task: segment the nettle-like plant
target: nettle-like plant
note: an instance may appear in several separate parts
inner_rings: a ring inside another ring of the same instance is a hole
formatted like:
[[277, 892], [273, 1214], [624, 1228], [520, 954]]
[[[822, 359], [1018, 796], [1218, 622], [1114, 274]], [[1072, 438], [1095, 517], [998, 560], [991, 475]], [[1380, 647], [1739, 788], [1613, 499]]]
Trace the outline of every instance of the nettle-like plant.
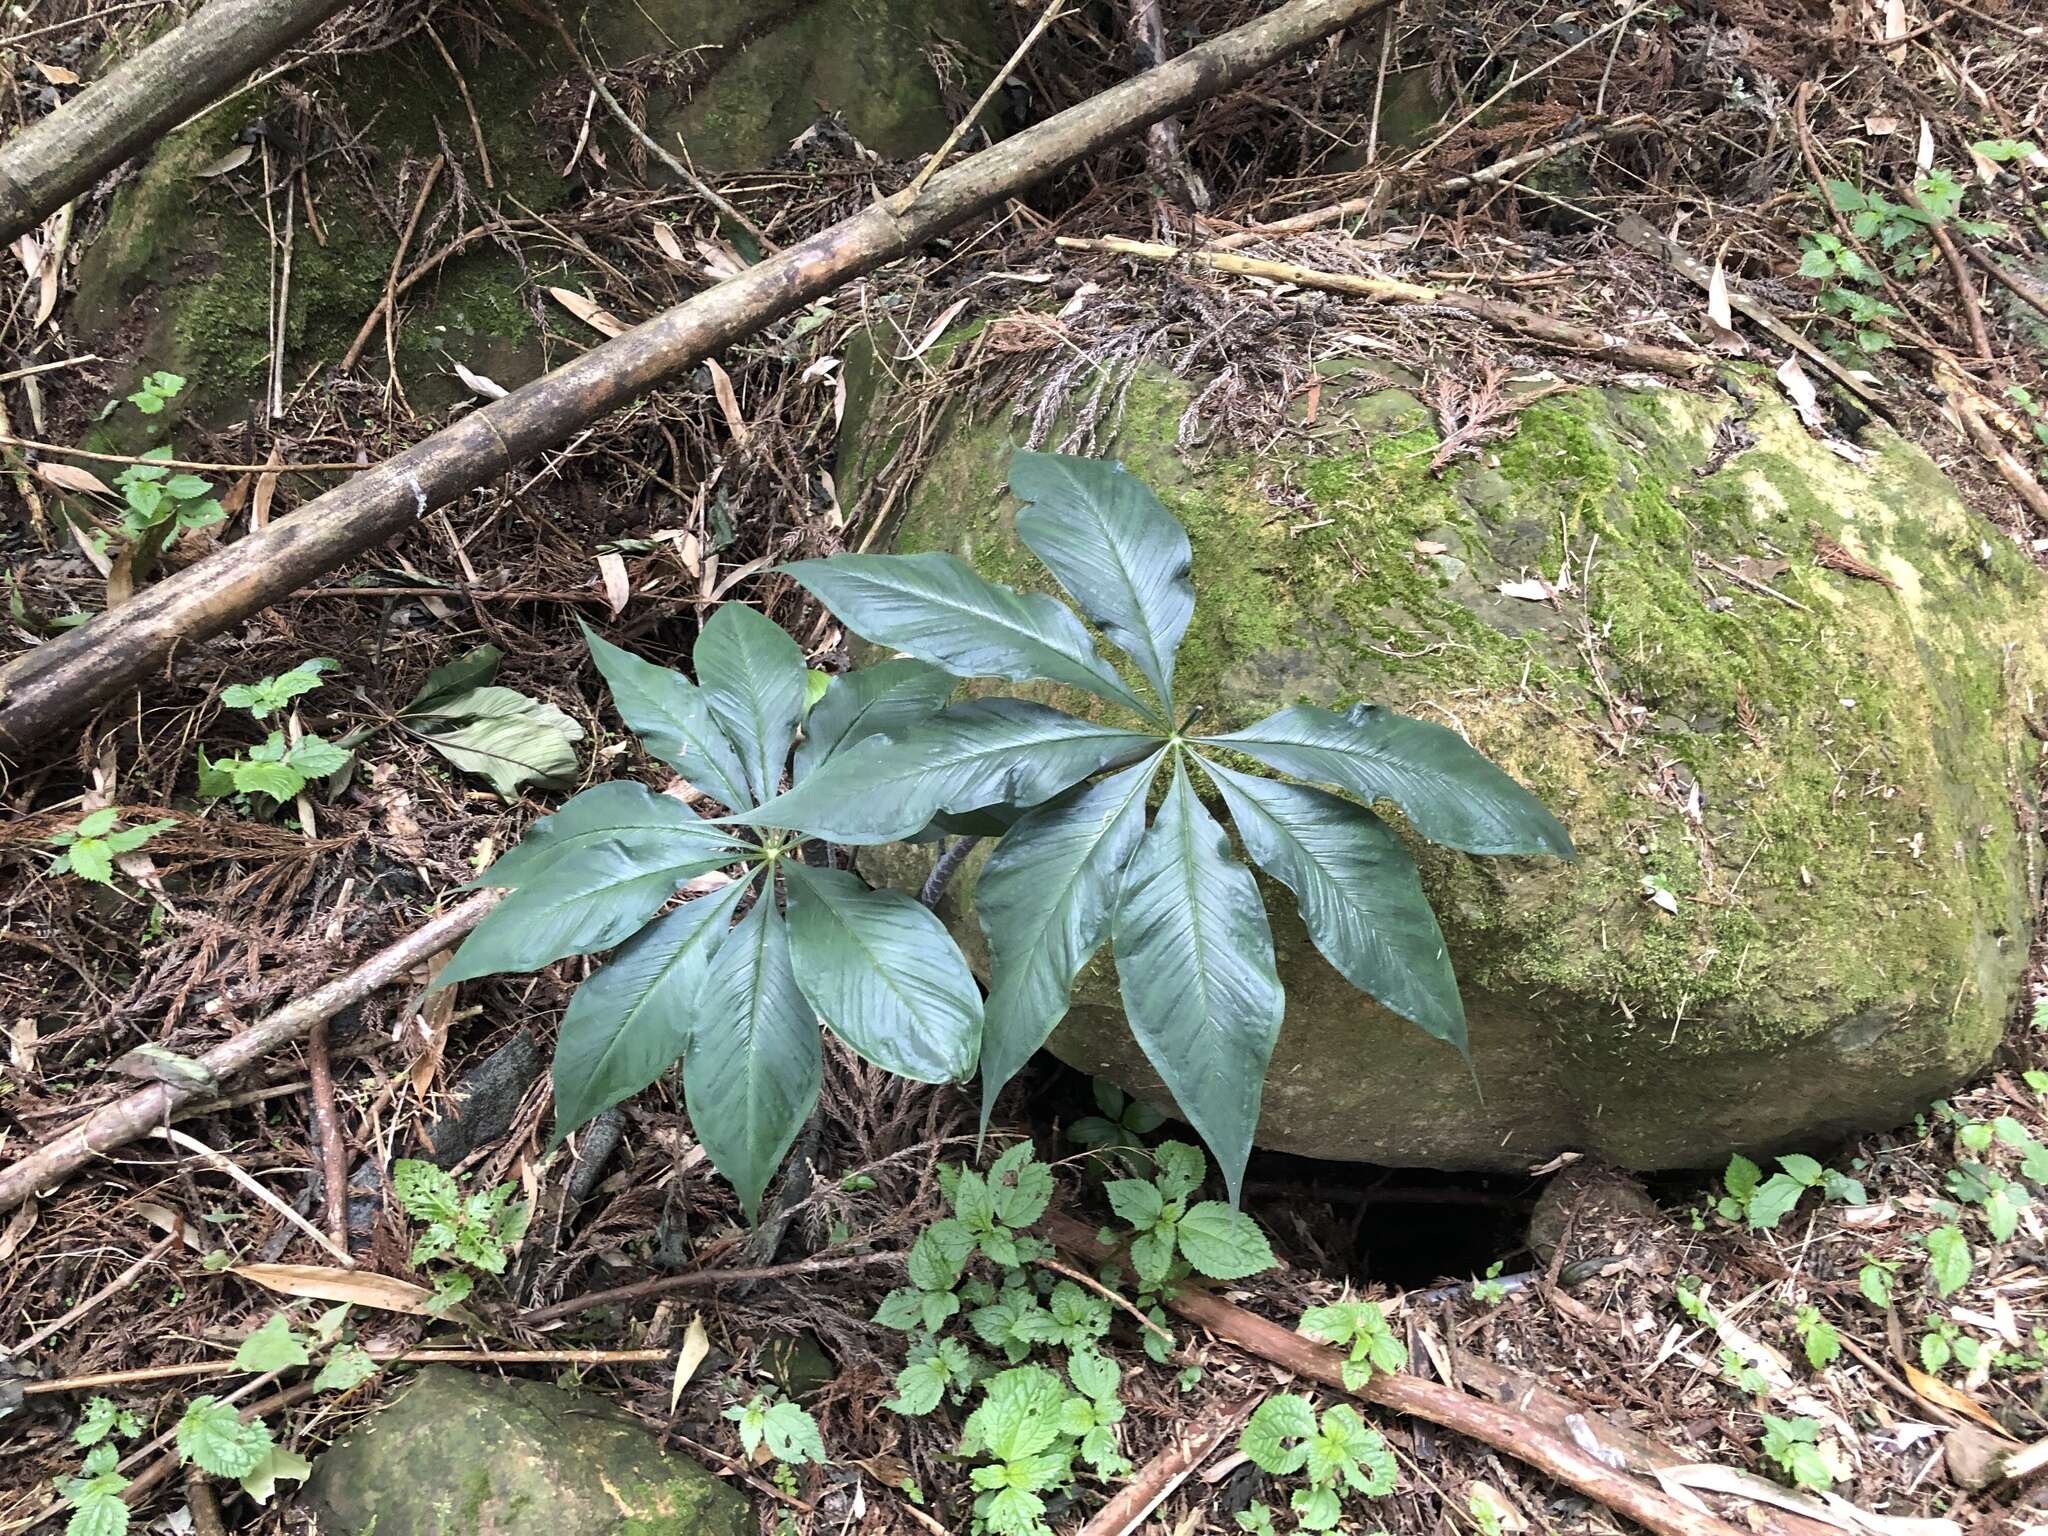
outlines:
[[[646, 1085], [681, 1056], [686, 1100], [700, 1139], [751, 1209], [809, 1111], [820, 1083], [815, 1014], [871, 1062], [928, 1082], [983, 1074], [983, 1114], [1065, 1015], [1073, 979], [1107, 940], [1132, 1031], [1182, 1112], [1215, 1153], [1235, 1201], [1284, 1004], [1266, 911], [1253, 877], [1195, 790], [1199, 772], [1221, 797], [1252, 860], [1295, 893], [1309, 935], [1341, 975], [1461, 1053], [1467, 1033], [1455, 977], [1412, 859], [1370, 804], [1390, 799], [1428, 840], [1477, 854], [1573, 854], [1565, 830], [1536, 799], [1449, 729], [1375, 707], [1291, 707], [1241, 730], [1199, 733], [1174, 696], [1174, 659], [1196, 608], [1187, 533], [1141, 482], [1110, 461], [1019, 451], [1009, 467], [1019, 536], [1080, 608], [988, 581], [951, 554], [833, 556], [783, 567], [858, 636], [901, 657], [833, 680], [807, 719], [808, 678], [797, 646], [760, 614], [727, 604], [699, 635], [695, 683], [589, 637], [620, 713], [653, 753], [733, 814], [713, 822], [629, 782], [578, 794], [482, 878], [514, 890], [465, 943], [441, 981], [534, 967], [632, 940], [575, 995], [554, 1066], [559, 1134]], [[808, 840], [868, 847], [953, 831], [999, 833], [973, 898], [992, 963], [987, 1004], [944, 926], [913, 901], [799, 857]], [[1029, 680], [1092, 696], [1090, 718], [1035, 700], [990, 695], [947, 705], [955, 678]], [[682, 883], [737, 863], [743, 875], [640, 931]], [[1097, 653], [1089, 623], [1130, 659], [1129, 679]]]

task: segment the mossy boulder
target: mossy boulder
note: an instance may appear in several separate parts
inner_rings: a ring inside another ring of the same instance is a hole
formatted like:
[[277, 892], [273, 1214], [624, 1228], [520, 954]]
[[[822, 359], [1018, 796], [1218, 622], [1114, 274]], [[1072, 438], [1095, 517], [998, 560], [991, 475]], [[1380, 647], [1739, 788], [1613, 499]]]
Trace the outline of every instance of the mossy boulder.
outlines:
[[[342, 356], [381, 297], [419, 182], [398, 171], [449, 154], [435, 206], [459, 177], [465, 189], [460, 225], [428, 221], [406, 259], [416, 263], [498, 209], [510, 220], [549, 216], [573, 195], [562, 169], [580, 130], [587, 88], [555, 29], [511, 7], [494, 15], [492, 45], [473, 58], [448, 37], [475, 108], [475, 130], [447, 62], [424, 36], [346, 62], [335, 96], [340, 117], [359, 135], [346, 149], [315, 143], [295, 209], [289, 285], [280, 285], [272, 236], [263, 219], [263, 155], [236, 156], [259, 135], [289, 131], [296, 115], [269, 91], [236, 96], [164, 138], [115, 198], [106, 225], [83, 253], [71, 318], [82, 339], [103, 353], [133, 359], [135, 375], [168, 368], [190, 382], [176, 412], [219, 422], [246, 416], [263, 401], [273, 347], [272, 295], [282, 286], [286, 391]], [[758, 8], [699, 0], [593, 0], [564, 16], [594, 56], [619, 69], [653, 58], [670, 84], [649, 93], [641, 117], [656, 141], [712, 172], [763, 168], [814, 120], [836, 113], [866, 146], [892, 157], [937, 147], [951, 126], [933, 60], [943, 58], [964, 93], [977, 92], [1000, 58], [993, 0], [804, 0]], [[478, 238], [405, 297], [395, 349], [400, 381], [416, 409], [433, 411], [470, 399], [455, 364], [515, 388], [561, 360], [542, 344], [543, 287], [591, 290], [597, 276], [588, 260], [554, 240], [514, 253], [497, 239]], [[616, 165], [643, 155], [600, 106], [590, 124], [599, 152]], [[548, 323], [581, 346], [600, 339], [555, 309]], [[372, 376], [383, 376], [381, 334], [368, 349]], [[281, 142], [272, 154], [279, 170], [298, 156]], [[670, 176], [650, 157], [645, 174], [657, 186]], [[475, 141], [480, 131], [490, 158], [488, 177]], [[282, 221], [285, 203], [280, 189], [270, 217]]]
[[665, 1454], [645, 1427], [603, 1401], [541, 1383], [428, 1366], [393, 1402], [319, 1458], [304, 1495], [325, 1536], [689, 1536], [745, 1536], [755, 1525], [746, 1499], [699, 1464]]
[[[1579, 388], [1530, 403], [1511, 438], [1433, 473], [1439, 434], [1414, 398], [1342, 365], [1328, 370], [1317, 423], [1262, 454], [1176, 449], [1186, 384], [1143, 375], [1132, 391], [1117, 450], [1190, 529], [1198, 605], [1177, 685], [1221, 729], [1293, 703], [1375, 702], [1453, 726], [1537, 793], [1570, 827], [1579, 862], [1475, 858], [1411, 841], [1461, 979], [1470, 1022], [1472, 1065], [1352, 990], [1311, 946], [1285, 892], [1265, 883], [1288, 1004], [1257, 1138], [1265, 1146], [1320, 1156], [1446, 1167], [1515, 1168], [1576, 1148], [1637, 1168], [1685, 1166], [1902, 1121], [1985, 1066], [2013, 1008], [2032, 929], [2037, 746], [2023, 712], [2048, 676], [2043, 580], [1916, 448], [1876, 430], [1859, 465], [1811, 438], [1765, 377], [1731, 379], [1728, 392]], [[958, 551], [994, 580], [1050, 587], [1017, 540], [1002, 475], [1016, 436], [1007, 423], [954, 421], [910, 501], [894, 547]], [[1107, 957], [1085, 971], [1052, 1049], [1070, 1063], [1169, 1104], [1124, 1026]], [[949, 895], [949, 919], [980, 962], [971, 861]], [[1538, 572], [1560, 589], [1553, 601], [1502, 594]]]

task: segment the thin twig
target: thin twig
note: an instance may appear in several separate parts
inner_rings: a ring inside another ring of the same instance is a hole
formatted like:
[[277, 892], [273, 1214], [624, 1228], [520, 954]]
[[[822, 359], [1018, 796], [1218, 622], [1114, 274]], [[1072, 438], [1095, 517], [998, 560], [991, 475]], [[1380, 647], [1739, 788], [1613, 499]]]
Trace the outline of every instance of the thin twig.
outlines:
[[1042, 1255], [1035, 1258], [1034, 1262], [1094, 1292], [1131, 1316], [1143, 1327], [1163, 1340], [1170, 1346], [1176, 1342], [1171, 1332], [1149, 1318], [1124, 1296], [1087, 1275], [1053, 1259]]
[[98, 354], [88, 354], [82, 356], [22, 367], [0, 373], [0, 383], [5, 383], [32, 376], [83, 365], [103, 360]]
[[363, 323], [339, 365], [341, 372], [348, 372], [354, 368], [381, 318], [390, 325], [398, 294], [402, 291], [399, 285], [399, 276], [405, 256], [425, 210], [428, 199], [445, 165], [445, 156], [438, 154], [430, 164], [410, 215], [393, 256], [384, 296]]
[[2048, 318], [2048, 300], [2019, 281], [1975, 241], [1959, 241], [1962, 251], [2016, 297], [2040, 313], [2044, 318]]
[[519, 1315], [518, 1323], [529, 1328], [588, 1309], [647, 1299], [678, 1290], [781, 1279], [810, 1274], [903, 1263], [903, 1254], [892, 1252], [872, 1252], [832, 1258], [809, 1258], [784, 1264], [750, 1268], [700, 1269], [569, 1298]]
[[337, 1245], [280, 1198], [223, 1154], [181, 1131], [169, 1126], [158, 1126], [153, 1133], [194, 1154], [219, 1171], [227, 1175], [302, 1231], [348, 1268], [356, 1268], [356, 1262], [346, 1249]]
[[1947, 266], [1966, 320], [1973, 347], [1980, 361], [1994, 367], [1996, 359], [1984, 321], [1977, 292], [1967, 268], [1945, 221], [1935, 218], [1911, 187], [1901, 187], [1901, 197], [1906, 204], [1920, 213], [1927, 220], [1930, 233]]
[[[535, 1350], [429, 1349], [371, 1345], [365, 1351], [376, 1363], [424, 1364], [563, 1365], [592, 1366], [659, 1363], [673, 1358], [673, 1351], [665, 1348], [613, 1350], [564, 1348]], [[160, 1381], [200, 1378], [247, 1371], [231, 1358], [94, 1373], [54, 1380], [22, 1382], [23, 1395], [67, 1394]]]
[[0, 1358], [23, 1356], [90, 1313], [107, 1300], [127, 1287], [147, 1267], [183, 1238], [184, 1232], [182, 1221], [174, 1222], [173, 1231], [154, 1245], [108, 1283], [18, 1345], [0, 1347]]
[[168, 468], [217, 473], [295, 473], [359, 471], [366, 467], [360, 462], [320, 462], [265, 464], [221, 463], [138, 456], [91, 450], [0, 433], [0, 446], [16, 447], [71, 458], [126, 465], [146, 464]]
[[434, 48], [453, 75], [466, 110], [479, 156], [481, 172], [486, 189], [495, 190], [494, 175], [485, 138], [466, 79], [430, 22], [422, 22], [423, 27]]
[[1040, 17], [936, 152], [931, 155], [912, 181], [889, 201], [892, 211], [900, 213], [913, 204], [922, 189], [964, 137], [1041, 36], [1065, 10], [1065, 0], [1049, 0]]
[[1205, 1414], [1202, 1421], [1187, 1426], [1168, 1443], [1167, 1447], [1130, 1477], [1123, 1488], [1084, 1525], [1076, 1536], [1130, 1536], [1160, 1504], [1239, 1428], [1262, 1398], [1254, 1396], [1220, 1413]]
[[323, 1020], [314, 1026], [308, 1038], [310, 1104], [324, 1186], [324, 1225], [334, 1244], [346, 1250], [348, 1242], [346, 1153], [336, 1113], [328, 1021]]

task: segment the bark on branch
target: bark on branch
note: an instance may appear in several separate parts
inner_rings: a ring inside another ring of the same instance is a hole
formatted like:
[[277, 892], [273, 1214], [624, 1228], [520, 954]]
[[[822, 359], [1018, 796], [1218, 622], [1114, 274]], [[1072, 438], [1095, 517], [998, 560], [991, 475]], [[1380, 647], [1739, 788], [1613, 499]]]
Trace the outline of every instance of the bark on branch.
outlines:
[[208, 1082], [219, 1083], [404, 975], [466, 935], [505, 894], [491, 890], [478, 895], [423, 925], [343, 976], [294, 1001], [196, 1058], [207, 1074], [183, 1082], [156, 1082], [92, 1111], [63, 1132], [0, 1172], [0, 1214], [12, 1209], [40, 1191], [57, 1185], [94, 1157], [135, 1140], [169, 1121], [182, 1106], [213, 1091]]
[[1392, 0], [1290, 0], [1259, 20], [1230, 31], [938, 173], [911, 199], [880, 203], [682, 303], [328, 491], [295, 513], [140, 592], [123, 606], [0, 667], [0, 753], [18, 756], [159, 669], [175, 648], [220, 632], [530, 457], [558, 445], [586, 426], [722, 349], [1097, 149], [1239, 83], [1294, 51], [1383, 9]]
[[62, 107], [25, 128], [0, 147], [0, 246], [5, 246], [196, 111], [218, 98], [255, 68], [279, 55], [345, 6], [350, 0], [212, 0], [188, 20], [141, 50]]
[[[1663, 1536], [1742, 1536], [1737, 1528], [1715, 1516], [1684, 1506], [1661, 1489], [1608, 1465], [1532, 1417], [1470, 1395], [1452, 1386], [1404, 1373], [1377, 1374], [1353, 1396], [1464, 1435], [1511, 1456]], [[1205, 1291], [1186, 1286], [1165, 1305], [1176, 1314], [1239, 1347], [1332, 1390], [1343, 1392], [1343, 1354]], [[1086, 1225], [1068, 1216], [1052, 1215], [1043, 1226], [1056, 1245], [1097, 1265], [1113, 1256]]]

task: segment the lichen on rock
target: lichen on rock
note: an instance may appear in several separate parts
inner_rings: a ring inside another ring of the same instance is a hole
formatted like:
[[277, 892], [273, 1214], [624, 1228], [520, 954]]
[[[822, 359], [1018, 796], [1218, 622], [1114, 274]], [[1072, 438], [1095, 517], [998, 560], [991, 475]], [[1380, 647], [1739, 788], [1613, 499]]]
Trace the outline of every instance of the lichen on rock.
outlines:
[[[1887, 432], [1870, 433], [1871, 459], [1854, 465], [1811, 438], [1762, 376], [1729, 374], [1725, 392], [1578, 388], [1528, 404], [1512, 437], [1435, 475], [1436, 427], [1412, 394], [1373, 388], [1332, 409], [1356, 368], [1335, 368], [1307, 447], [1185, 454], [1174, 445], [1189, 386], [1148, 373], [1131, 390], [1117, 451], [1190, 529], [1198, 607], [1181, 661], [1180, 691], [1225, 730], [1289, 704], [1372, 701], [1452, 725], [1536, 792], [1569, 826], [1579, 863], [1475, 858], [1411, 841], [1464, 986], [1472, 1065], [1353, 991], [1314, 951], [1282, 891], [1266, 885], [1289, 1006], [1260, 1121], [1260, 1144], [1308, 1154], [1449, 1167], [1519, 1167], [1571, 1148], [1640, 1168], [1682, 1166], [1904, 1119], [1984, 1066], [2013, 1008], [2030, 933], [2031, 748], [2022, 701], [2048, 678], [2039, 573], [1977, 520], [1928, 458]], [[1001, 475], [1016, 436], [1004, 422], [954, 420], [910, 501], [895, 548], [958, 551], [991, 578], [1044, 589], [1050, 582], [1016, 540]], [[1167, 1102], [1117, 1012], [1113, 969], [1097, 959], [1052, 1047], [1069, 1062]], [[971, 946], [972, 863], [955, 887], [955, 923]], [[1557, 585], [1548, 602], [1500, 592], [1535, 575]], [[1831, 546], [1867, 564], [1869, 580], [1815, 560]]]

